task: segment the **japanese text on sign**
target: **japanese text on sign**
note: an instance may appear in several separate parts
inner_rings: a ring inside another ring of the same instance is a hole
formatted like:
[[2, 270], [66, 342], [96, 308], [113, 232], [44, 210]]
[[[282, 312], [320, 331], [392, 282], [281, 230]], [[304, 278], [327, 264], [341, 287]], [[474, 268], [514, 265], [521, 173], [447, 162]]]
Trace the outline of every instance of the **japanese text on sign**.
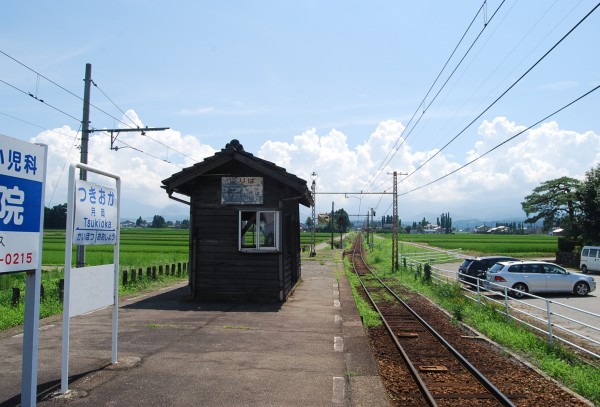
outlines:
[[263, 177], [222, 177], [222, 185], [221, 204], [240, 204], [244, 205], [253, 204], [263, 204]]
[[45, 161], [45, 147], [25, 142], [0, 135], [0, 272], [28, 270], [35, 266], [39, 260], [39, 242], [41, 238], [41, 221], [43, 188]]
[[79, 180], [76, 182], [75, 197], [75, 203], [74, 236], [73, 243], [77, 245], [112, 244], [116, 243], [117, 221], [117, 197], [116, 190], [84, 181]]

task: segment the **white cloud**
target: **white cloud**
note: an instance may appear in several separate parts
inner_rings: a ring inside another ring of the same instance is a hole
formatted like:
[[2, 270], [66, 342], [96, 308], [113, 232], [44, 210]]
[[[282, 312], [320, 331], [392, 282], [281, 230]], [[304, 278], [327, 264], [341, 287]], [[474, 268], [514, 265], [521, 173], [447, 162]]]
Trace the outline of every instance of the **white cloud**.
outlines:
[[[566, 175], [582, 179], [586, 171], [600, 163], [600, 135], [590, 131], [582, 134], [560, 129], [556, 122], [548, 122], [517, 137], [503, 146], [450, 176], [421, 189], [401, 196], [399, 201], [401, 217], [411, 219], [421, 213], [428, 212], [438, 214], [449, 211], [465, 216], [482, 217], [523, 216], [519, 202], [541, 182]], [[310, 174], [314, 171], [319, 175], [317, 192], [330, 192], [391, 191], [392, 179], [390, 172], [411, 173], [438, 151], [417, 151], [399, 138], [404, 126], [399, 122], [391, 120], [381, 122], [365, 142], [353, 148], [349, 146], [345, 135], [335, 129], [320, 137], [313, 128], [294, 137], [292, 142], [266, 141], [257, 155], [279, 165], [310, 182]], [[478, 138], [462, 158], [453, 159], [442, 152], [400, 184], [398, 190], [400, 194], [414, 190], [456, 170], [466, 163], [478, 157], [526, 128], [503, 117], [498, 117], [491, 121], [483, 121], [477, 132]], [[317, 195], [318, 210], [325, 211], [330, 210], [331, 201], [335, 200], [339, 206], [351, 206], [350, 212], [366, 212], [364, 208], [377, 207], [382, 215], [390, 212], [391, 196], [363, 195], [360, 201], [337, 196]], [[378, 168], [391, 149], [397, 150], [389, 164]], [[375, 170], [380, 175], [374, 180]]]
[[[557, 122], [549, 122], [520, 135], [505, 145], [454, 174], [414, 192], [403, 194], [429, 183], [461, 167], [525, 128], [503, 117], [498, 117], [490, 121], [483, 121], [477, 132], [477, 138], [462, 156], [448, 155], [443, 151], [403, 182], [403, 175], [399, 175], [400, 215], [403, 220], [417, 220], [426, 212], [436, 216], [448, 211], [455, 220], [457, 216], [481, 217], [524, 216], [519, 205], [524, 197], [543, 181], [564, 176], [583, 179], [586, 171], [600, 164], [600, 135], [590, 131], [582, 133], [561, 129]], [[309, 129], [287, 140], [265, 141], [257, 152], [249, 152], [273, 162], [307, 181], [310, 187], [312, 172], [318, 173], [317, 192], [344, 192], [391, 191], [392, 179], [390, 172], [411, 173], [438, 150], [421, 151], [400, 139], [404, 126], [400, 121], [388, 120], [380, 123], [363, 143], [351, 147], [346, 134], [334, 129], [320, 136], [315, 129]], [[194, 137], [172, 130], [148, 133], [146, 137], [134, 132], [120, 134], [116, 145], [136, 147], [110, 151], [110, 136], [102, 133], [92, 133], [89, 144], [89, 165], [120, 175], [122, 179], [123, 217], [151, 217], [179, 207], [183, 217], [188, 211], [189, 207], [171, 201], [160, 187], [162, 180], [190, 165], [212, 155], [223, 147], [203, 145]], [[65, 127], [43, 132], [31, 141], [49, 145], [46, 205], [55, 205], [66, 202], [68, 164], [79, 161], [79, 150], [73, 147], [80, 142], [75, 130]], [[318, 194], [316, 211], [329, 211], [333, 200], [337, 208], [343, 207], [351, 214], [366, 213], [370, 207], [376, 208], [378, 217], [391, 213], [391, 196], [370, 195], [352, 196]], [[127, 115], [143, 127], [135, 112], [129, 111]]]

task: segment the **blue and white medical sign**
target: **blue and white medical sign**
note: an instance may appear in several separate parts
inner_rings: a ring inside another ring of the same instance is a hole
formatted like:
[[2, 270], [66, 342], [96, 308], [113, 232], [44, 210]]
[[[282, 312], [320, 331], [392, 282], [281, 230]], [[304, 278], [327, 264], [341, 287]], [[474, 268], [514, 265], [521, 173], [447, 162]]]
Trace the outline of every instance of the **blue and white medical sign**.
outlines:
[[118, 220], [117, 201], [117, 190], [78, 179], [75, 183], [75, 212], [73, 228], [73, 244], [80, 245], [116, 244]]
[[41, 255], [40, 250], [43, 198], [46, 158], [46, 150], [43, 146], [37, 145], [0, 135], [0, 273], [36, 269]]

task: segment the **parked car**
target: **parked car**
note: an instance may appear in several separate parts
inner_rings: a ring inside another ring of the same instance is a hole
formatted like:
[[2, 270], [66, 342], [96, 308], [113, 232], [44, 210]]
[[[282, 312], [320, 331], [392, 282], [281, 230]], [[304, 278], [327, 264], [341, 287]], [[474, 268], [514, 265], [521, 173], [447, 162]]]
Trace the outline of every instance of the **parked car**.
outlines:
[[508, 293], [520, 299], [528, 293], [561, 292], [573, 293], [578, 296], [585, 296], [596, 289], [596, 283], [592, 277], [583, 274], [571, 272], [555, 264], [541, 261], [510, 261], [506, 262], [500, 262], [491, 267], [487, 272], [484, 288], [496, 291], [504, 291], [504, 287], [513, 288]]
[[600, 246], [584, 246], [581, 253], [580, 260], [580, 268], [583, 273], [588, 273], [588, 271], [600, 271]]
[[483, 257], [468, 258], [463, 261], [458, 270], [458, 280], [473, 285], [477, 284], [477, 278], [484, 279], [487, 270], [499, 261], [514, 261], [519, 259], [506, 256], [487, 256]]

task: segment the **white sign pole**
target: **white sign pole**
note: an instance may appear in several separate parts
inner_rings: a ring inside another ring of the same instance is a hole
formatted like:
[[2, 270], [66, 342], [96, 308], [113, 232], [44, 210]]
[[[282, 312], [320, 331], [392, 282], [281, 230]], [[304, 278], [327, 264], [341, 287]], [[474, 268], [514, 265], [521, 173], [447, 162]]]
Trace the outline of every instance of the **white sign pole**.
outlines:
[[[88, 312], [109, 305], [113, 305], [112, 342], [112, 355], [111, 360], [112, 364], [117, 364], [118, 319], [119, 258], [120, 226], [119, 218], [120, 214], [120, 177], [89, 166], [84, 164], [72, 164], [69, 171], [69, 187], [67, 209], [67, 222], [65, 256], [64, 294], [63, 307], [63, 332], [61, 382], [61, 393], [65, 394], [68, 390], [69, 344], [70, 316], [79, 315], [74, 309], [79, 310], [84, 309]], [[114, 244], [112, 298], [106, 298], [100, 293], [96, 293], [100, 300], [101, 305], [93, 304], [89, 300], [82, 303], [80, 297], [71, 298], [71, 284], [76, 284], [83, 274], [86, 279], [95, 278], [102, 278], [104, 267], [87, 267], [71, 269], [73, 244], [85, 245], [100, 244]], [[111, 188], [75, 179], [75, 168], [79, 168], [114, 179], [116, 183], [116, 190]]]
[[118, 360], [117, 356], [118, 338], [118, 318], [119, 296], [119, 270], [120, 228], [120, 213], [121, 181], [119, 177], [116, 178], [117, 200], [117, 213], [116, 236], [116, 240], [114, 246], [114, 255], [113, 259], [114, 265], [114, 294], [113, 317], [112, 344], [112, 364], [116, 364]]
[[71, 165], [69, 171], [67, 210], [66, 240], [65, 247], [64, 283], [63, 288], [63, 320], [62, 343], [61, 372], [61, 391], [62, 395], [68, 391], [69, 346], [70, 318], [69, 312], [70, 304], [70, 282], [72, 258], [73, 232], [74, 206], [74, 192], [75, 184], [74, 180], [75, 166]]

